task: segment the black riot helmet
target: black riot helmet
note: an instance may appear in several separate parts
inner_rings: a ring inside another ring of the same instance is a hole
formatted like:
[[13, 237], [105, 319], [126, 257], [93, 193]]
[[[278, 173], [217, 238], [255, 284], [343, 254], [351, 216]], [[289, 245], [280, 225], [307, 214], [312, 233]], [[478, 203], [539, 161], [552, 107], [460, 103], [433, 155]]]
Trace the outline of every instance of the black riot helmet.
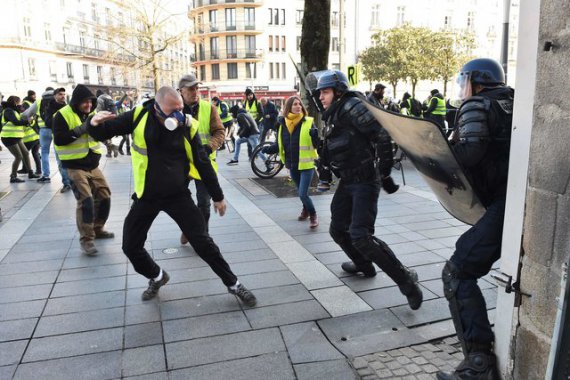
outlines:
[[348, 80], [345, 74], [338, 70], [329, 70], [320, 76], [318, 80], [316, 90], [320, 90], [326, 88], [332, 88], [338, 91], [342, 92], [346, 92], [349, 88]]
[[460, 76], [469, 76], [471, 82], [474, 83], [484, 85], [505, 85], [505, 74], [503, 68], [497, 61], [487, 58], [478, 58], [470, 61], [463, 66], [460, 72]]

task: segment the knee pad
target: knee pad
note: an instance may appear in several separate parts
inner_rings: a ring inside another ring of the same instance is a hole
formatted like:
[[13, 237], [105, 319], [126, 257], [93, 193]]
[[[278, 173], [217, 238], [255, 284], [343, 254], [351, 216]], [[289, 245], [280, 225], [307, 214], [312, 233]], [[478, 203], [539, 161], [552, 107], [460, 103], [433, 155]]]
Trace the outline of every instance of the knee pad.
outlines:
[[105, 199], [101, 199], [99, 203], [99, 207], [97, 211], [97, 218], [101, 220], [107, 220], [109, 216], [110, 211], [111, 199], [109, 198], [103, 198]]
[[445, 296], [448, 300], [455, 299], [458, 287], [460, 282], [459, 278], [459, 270], [453, 262], [447, 261], [442, 271], [442, 279], [444, 291]]
[[88, 197], [83, 200], [81, 204], [82, 210], [82, 217], [83, 223], [84, 223], [88, 224], [93, 223], [94, 217], [94, 202], [92, 197]]

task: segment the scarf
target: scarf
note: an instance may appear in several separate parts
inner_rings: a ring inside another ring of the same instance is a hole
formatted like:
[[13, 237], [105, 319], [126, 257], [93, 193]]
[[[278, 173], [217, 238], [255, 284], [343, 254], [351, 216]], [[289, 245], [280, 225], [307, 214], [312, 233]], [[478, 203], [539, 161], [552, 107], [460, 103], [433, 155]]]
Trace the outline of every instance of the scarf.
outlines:
[[303, 113], [296, 114], [290, 113], [289, 113], [285, 119], [285, 123], [290, 135], [292, 134], [294, 130], [296, 125], [298, 125], [301, 120], [304, 116]]

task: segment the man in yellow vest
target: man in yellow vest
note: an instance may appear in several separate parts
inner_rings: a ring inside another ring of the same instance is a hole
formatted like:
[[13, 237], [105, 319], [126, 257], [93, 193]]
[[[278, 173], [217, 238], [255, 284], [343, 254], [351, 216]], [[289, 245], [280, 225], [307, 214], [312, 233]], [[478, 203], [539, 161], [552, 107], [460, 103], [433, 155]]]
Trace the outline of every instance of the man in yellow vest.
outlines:
[[[223, 144], [225, 140], [225, 131], [218, 113], [217, 107], [207, 101], [201, 99], [198, 90], [198, 86], [200, 83], [194, 74], [189, 74], [182, 77], [179, 82], [178, 88], [183, 99], [184, 105], [184, 113], [189, 114], [198, 121], [199, 125], [198, 132], [201, 142], [209, 156], [216, 174], [218, 167], [216, 160], [216, 152]], [[208, 224], [210, 216], [211, 198], [203, 182], [199, 178], [195, 180], [197, 205], [201, 212], [206, 223], [206, 230], [208, 230]], [[189, 240], [182, 234], [180, 240], [181, 244], [186, 244]]]
[[74, 90], [69, 104], [62, 108], [54, 115], [52, 123], [55, 149], [72, 183], [72, 189], [77, 201], [76, 220], [80, 236], [81, 247], [86, 255], [95, 255], [97, 250], [94, 244], [94, 239], [113, 238], [114, 234], [103, 229], [108, 218], [110, 210], [110, 189], [104, 176], [98, 167], [102, 150], [101, 144], [87, 134], [87, 126], [83, 124], [92, 111], [95, 97], [91, 91], [84, 85], [78, 84]]
[[445, 127], [446, 105], [443, 96], [437, 89], [433, 89], [430, 93], [431, 97], [429, 100], [428, 106], [424, 113], [425, 118], [429, 119], [435, 122], [439, 125], [441, 129], [445, 131]]
[[100, 112], [88, 121], [90, 134], [97, 140], [105, 140], [119, 135], [134, 134], [131, 149], [134, 177], [134, 186], [135, 192], [132, 197], [134, 201], [124, 223], [122, 248], [137, 272], [149, 279], [149, 285], [142, 295], [143, 300], [153, 299], [158, 293], [159, 289], [169, 281], [169, 274], [159, 267], [144, 247], [148, 232], [156, 216], [162, 211], [169, 215], [179, 226], [196, 252], [222, 280], [230, 293], [236, 295], [246, 306], [255, 306], [256, 297], [240, 283], [221, 254], [219, 249], [207, 232], [202, 214], [192, 199], [188, 186], [191, 178], [200, 177], [214, 201], [214, 210], [222, 216], [225, 214], [226, 206], [223, 193], [212, 165], [198, 132], [198, 122], [182, 112], [184, 106], [182, 98], [172, 87], [163, 87], [158, 90], [155, 99], [150, 100], [132, 110], [117, 116], [105, 111]]

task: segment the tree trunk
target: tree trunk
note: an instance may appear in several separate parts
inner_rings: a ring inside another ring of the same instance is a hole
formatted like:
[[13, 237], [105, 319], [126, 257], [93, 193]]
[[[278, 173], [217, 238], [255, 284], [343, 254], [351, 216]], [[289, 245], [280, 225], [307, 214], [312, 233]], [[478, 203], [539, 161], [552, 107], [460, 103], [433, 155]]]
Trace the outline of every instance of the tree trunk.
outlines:
[[[305, 1], [300, 48], [301, 52], [301, 70], [304, 76], [313, 71], [326, 70], [328, 65], [328, 61], [330, 38], [330, 14], [331, 0], [323, 0], [321, 1]], [[317, 110], [312, 101], [307, 98], [306, 90], [301, 82], [301, 95], [303, 99], [303, 103], [308, 106], [309, 114], [314, 117], [316, 121], [320, 121]]]

